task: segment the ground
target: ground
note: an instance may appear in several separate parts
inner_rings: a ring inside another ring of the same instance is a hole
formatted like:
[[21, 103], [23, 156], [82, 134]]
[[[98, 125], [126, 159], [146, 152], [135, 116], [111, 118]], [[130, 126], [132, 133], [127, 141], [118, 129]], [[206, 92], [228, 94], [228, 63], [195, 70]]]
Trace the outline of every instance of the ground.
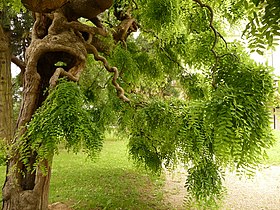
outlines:
[[[236, 174], [228, 172], [225, 179], [225, 185], [227, 189], [227, 195], [225, 199], [225, 203], [222, 210], [280, 210], [280, 166], [271, 166], [261, 170], [256, 173], [255, 177], [251, 179], [245, 178], [240, 179]], [[166, 178], [166, 183], [164, 188], [165, 200], [166, 202], [171, 204], [176, 210], [180, 210], [187, 209], [183, 206], [184, 196], [186, 195], [184, 187], [185, 170], [178, 170], [172, 174], [167, 171]]]

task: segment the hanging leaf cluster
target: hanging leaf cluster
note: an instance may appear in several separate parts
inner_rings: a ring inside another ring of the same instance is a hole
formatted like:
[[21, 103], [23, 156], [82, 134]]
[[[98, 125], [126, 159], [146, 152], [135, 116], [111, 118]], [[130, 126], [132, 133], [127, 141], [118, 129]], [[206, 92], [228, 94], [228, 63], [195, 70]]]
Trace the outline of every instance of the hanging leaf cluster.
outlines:
[[60, 80], [59, 84], [51, 92], [43, 104], [36, 112], [27, 127], [27, 130], [22, 138], [23, 138], [22, 144], [20, 148], [23, 161], [28, 164], [28, 155], [30, 154], [25, 151], [31, 151], [38, 154], [37, 163], [40, 161], [45, 159], [50, 160], [55, 152], [58, 152], [58, 147], [60, 144], [64, 145], [69, 150], [76, 152], [83, 148], [89, 155], [93, 157], [101, 150], [103, 137], [96, 124], [92, 121], [90, 116], [86, 109], [85, 101], [82, 92], [76, 83], [63, 80]]
[[267, 48], [273, 48], [278, 45], [279, 38], [280, 34], [280, 2], [277, 0], [253, 0], [248, 2], [244, 0], [245, 9], [249, 12], [248, 16], [249, 22], [245, 28], [244, 33], [249, 41], [249, 46], [252, 50], [257, 52], [262, 55]]
[[[222, 184], [223, 172], [227, 166], [231, 166], [241, 172], [252, 173], [257, 165], [265, 158], [265, 149], [273, 145], [274, 139], [271, 133], [270, 120], [270, 101], [274, 90], [271, 75], [267, 68], [256, 64], [243, 54], [243, 59], [238, 59], [230, 54], [220, 60], [216, 76], [217, 88], [211, 88], [206, 82], [204, 89], [209, 91], [207, 96], [201, 95], [203, 91], [199, 88], [192, 92], [193, 96], [197, 93], [197, 97], [190, 97], [187, 101], [179, 99], [165, 99], [155, 98], [130, 112], [131, 125], [128, 126], [131, 136], [129, 144], [130, 155], [138, 164], [142, 163], [148, 168], [154, 171], [160, 171], [163, 165], [172, 166], [178, 162], [183, 163], [188, 170], [188, 175], [186, 179], [186, 186], [191, 197], [195, 199], [200, 205], [212, 206], [217, 204], [217, 200], [222, 197], [224, 190]], [[193, 83], [186, 83], [182, 84], [193, 86]], [[182, 86], [188, 90], [190, 88]]]

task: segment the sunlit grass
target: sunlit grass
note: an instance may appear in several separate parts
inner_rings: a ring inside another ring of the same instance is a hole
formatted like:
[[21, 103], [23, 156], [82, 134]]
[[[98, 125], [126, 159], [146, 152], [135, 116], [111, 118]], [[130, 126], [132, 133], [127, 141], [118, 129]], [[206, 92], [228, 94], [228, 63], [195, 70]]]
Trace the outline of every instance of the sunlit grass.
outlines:
[[276, 130], [274, 132], [276, 139], [275, 145], [269, 149], [267, 151], [268, 158], [265, 162], [265, 164], [270, 165], [280, 165], [280, 131]]
[[126, 151], [126, 141], [106, 141], [103, 149], [98, 159], [94, 161], [87, 159], [85, 154], [81, 153], [77, 155], [64, 151], [54, 158], [51, 183], [50, 198], [50, 202], [63, 202], [75, 209], [85, 210], [94, 209], [162, 209], [169, 209], [163, 204], [161, 186], [163, 182], [159, 177], [152, 177], [146, 174], [142, 171], [137, 170], [129, 160]]
[[[126, 147], [127, 142], [124, 140], [116, 140], [113, 135], [109, 135], [105, 141], [103, 149], [98, 158], [94, 160], [88, 159], [86, 154], [82, 153], [75, 154], [69, 153], [64, 150], [54, 157], [51, 182], [50, 195], [50, 203], [59, 202], [63, 202], [74, 209], [81, 210], [110, 209], [131, 209], [135, 210], [139, 209], [171, 209], [173, 208], [163, 203], [163, 193], [162, 186], [165, 181], [161, 178], [147, 175], [145, 171], [140, 169], [136, 169], [132, 162], [128, 160], [127, 148]], [[268, 158], [265, 162], [266, 165], [280, 165], [280, 131], [275, 131], [277, 141], [275, 145], [267, 151]], [[0, 180], [3, 184], [5, 177], [5, 167], [0, 165]]]

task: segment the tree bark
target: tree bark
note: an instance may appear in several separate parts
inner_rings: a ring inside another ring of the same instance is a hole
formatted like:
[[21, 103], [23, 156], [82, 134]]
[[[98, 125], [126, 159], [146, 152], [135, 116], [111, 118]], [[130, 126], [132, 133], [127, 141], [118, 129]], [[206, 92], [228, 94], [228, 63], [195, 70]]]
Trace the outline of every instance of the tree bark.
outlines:
[[11, 52], [8, 35], [4, 31], [1, 25], [0, 26], [0, 139], [4, 139], [7, 144], [11, 141], [13, 133], [13, 129], [12, 102], [12, 93], [11, 70]]

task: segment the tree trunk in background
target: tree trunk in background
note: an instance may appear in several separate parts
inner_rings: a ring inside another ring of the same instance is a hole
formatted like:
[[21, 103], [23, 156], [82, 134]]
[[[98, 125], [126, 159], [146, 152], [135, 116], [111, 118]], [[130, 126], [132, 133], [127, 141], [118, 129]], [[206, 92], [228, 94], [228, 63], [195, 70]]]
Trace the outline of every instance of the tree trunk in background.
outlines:
[[5, 142], [9, 143], [11, 140], [13, 135], [13, 131], [12, 100], [12, 94], [11, 71], [11, 51], [8, 37], [5, 33], [1, 25], [0, 26], [0, 139], [5, 139]]

